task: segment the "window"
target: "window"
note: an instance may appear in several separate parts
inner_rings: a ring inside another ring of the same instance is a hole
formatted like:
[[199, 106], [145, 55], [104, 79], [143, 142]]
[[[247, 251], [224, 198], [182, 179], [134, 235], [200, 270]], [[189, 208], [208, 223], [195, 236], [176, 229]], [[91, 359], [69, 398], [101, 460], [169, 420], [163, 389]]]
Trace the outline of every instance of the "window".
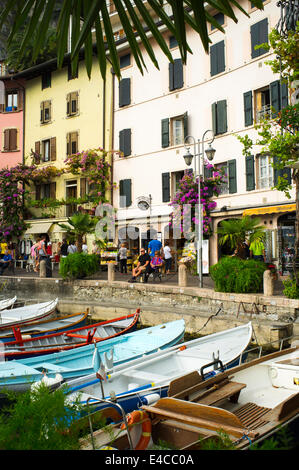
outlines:
[[212, 123], [214, 134], [217, 135], [227, 132], [227, 104], [226, 100], [222, 100], [212, 104]]
[[220, 187], [220, 195], [228, 194], [232, 194], [237, 192], [237, 184], [236, 165], [236, 161], [235, 159], [215, 165], [215, 168], [221, 170], [219, 169], [224, 170], [224, 174], [227, 175], [223, 178], [223, 182]]
[[224, 41], [215, 44], [210, 47], [210, 63], [211, 71], [210, 69], [211, 76], [213, 76], [225, 71], [225, 60], [224, 45]]
[[125, 157], [131, 155], [131, 129], [124, 129], [120, 131], [119, 136], [119, 148]]
[[6, 109], [4, 109], [8, 112], [15, 111], [18, 109], [18, 92], [16, 91], [8, 91], [6, 95]]
[[78, 92], [70, 92], [72, 93], [68, 93], [66, 98], [67, 102], [67, 116], [72, 116], [77, 115], [79, 111], [78, 98]]
[[169, 48], [172, 49], [176, 47], [178, 47], [178, 43], [176, 38], [174, 37], [176, 36], [170, 36], [169, 39]]
[[42, 101], [40, 107], [41, 114], [40, 117], [40, 121], [42, 124], [50, 122], [51, 118], [51, 101]]
[[121, 56], [119, 60], [120, 60], [120, 67], [121, 69], [127, 67], [131, 65], [131, 55], [129, 52], [128, 54]]
[[[286, 84], [280, 84], [279, 80], [270, 83], [270, 85], [254, 91], [255, 118], [257, 122], [268, 117], [274, 117], [279, 110], [287, 106], [288, 102], [288, 90]], [[248, 100], [247, 105], [247, 113], [249, 113], [250, 104], [250, 100]]]
[[261, 189], [270, 188], [273, 186], [274, 182], [274, 173], [269, 156], [265, 155], [260, 155], [257, 157], [258, 169], [258, 188]]
[[167, 148], [165, 147], [180, 145], [184, 143], [184, 140], [188, 134], [188, 116], [187, 112], [183, 115], [171, 118], [162, 119], [161, 124], [161, 142], [162, 148]]
[[56, 159], [56, 137], [51, 137], [53, 138], [43, 140], [40, 146], [40, 142], [36, 142], [35, 145], [35, 154], [36, 152], [35, 159], [37, 164], [40, 163], [40, 159], [44, 162], [55, 161]]
[[72, 132], [67, 134], [67, 154], [68, 156], [74, 154], [78, 152], [78, 132]]
[[121, 208], [128, 207], [132, 204], [132, 188], [131, 179], [123, 179], [125, 180], [120, 180], [119, 187], [119, 193], [120, 199], [119, 204]]
[[130, 78], [125, 78], [119, 81], [119, 107], [128, 106], [131, 102], [131, 87]]
[[52, 183], [48, 183], [35, 186], [36, 198], [36, 200], [47, 199], [56, 199], [56, 182], [50, 182]]
[[255, 46], [263, 44], [268, 42], [268, 20], [266, 17], [265, 19], [251, 26], [250, 30], [251, 38], [251, 57], [254, 58], [259, 57], [267, 52], [264, 48], [259, 49], [255, 49]]
[[[74, 198], [75, 200], [77, 197], [77, 180], [68, 180], [65, 182], [66, 194], [66, 199]], [[71, 217], [77, 210], [77, 205], [75, 204], [67, 204], [66, 209], [66, 215], [67, 217]]]
[[[213, 14], [213, 18], [221, 25], [224, 25], [224, 14], [219, 12], [220, 13], [218, 13], [214, 15]], [[210, 26], [211, 31], [219, 29], [217, 28], [212, 24], [211, 23], [211, 28]]]
[[42, 90], [46, 88], [52, 87], [51, 86], [51, 72], [49, 71], [45, 72], [43, 72], [41, 77], [42, 83]]
[[169, 64], [169, 90], [171, 91], [182, 88], [184, 84], [183, 75], [183, 66], [182, 59], [175, 59], [174, 62]]
[[171, 176], [171, 190], [172, 196], [173, 198], [179, 189], [181, 179], [184, 177], [185, 171], [183, 170], [179, 171], [177, 171], [172, 173]]
[[73, 76], [72, 71], [72, 67], [70, 62], [68, 65], [67, 74], [68, 78], [68, 82], [69, 81], [73, 79], [78, 78], [78, 63], [77, 66], [76, 70]]
[[6, 152], [18, 150], [17, 135], [18, 137], [18, 130], [14, 128], [10, 129], [5, 129], [3, 132], [3, 152]]

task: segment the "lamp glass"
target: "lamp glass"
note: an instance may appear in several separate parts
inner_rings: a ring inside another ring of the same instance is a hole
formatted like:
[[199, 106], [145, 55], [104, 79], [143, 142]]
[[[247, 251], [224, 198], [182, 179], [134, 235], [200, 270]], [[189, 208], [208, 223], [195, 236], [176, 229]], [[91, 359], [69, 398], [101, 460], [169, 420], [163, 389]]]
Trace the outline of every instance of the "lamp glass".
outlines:
[[184, 156], [185, 157], [183, 157], [187, 166], [190, 166], [192, 162], [193, 156], [188, 149], [187, 152]]
[[209, 161], [213, 160], [216, 150], [213, 148], [212, 148], [211, 144], [209, 144], [209, 148], [205, 151], [207, 157]]

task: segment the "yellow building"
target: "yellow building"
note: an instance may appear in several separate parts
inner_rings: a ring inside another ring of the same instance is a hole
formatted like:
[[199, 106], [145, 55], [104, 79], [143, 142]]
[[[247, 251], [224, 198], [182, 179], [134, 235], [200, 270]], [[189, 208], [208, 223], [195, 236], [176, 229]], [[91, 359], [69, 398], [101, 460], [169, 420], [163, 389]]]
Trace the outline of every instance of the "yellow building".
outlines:
[[[67, 58], [63, 68], [58, 70], [56, 64], [56, 58], [16, 74], [15, 79], [24, 78], [26, 82], [25, 104], [24, 145], [25, 164], [37, 164], [38, 168], [53, 166], [61, 170], [65, 165], [64, 161], [68, 155], [90, 149], [103, 148], [108, 151], [112, 149], [112, 107], [113, 86], [111, 67], [107, 66], [107, 73], [106, 82], [102, 80], [97, 59], [95, 56], [90, 80], [86, 71], [84, 61], [79, 62], [77, 76], [72, 79], [70, 64]], [[55, 209], [51, 208], [36, 208], [28, 207], [29, 218], [27, 222], [31, 225], [23, 237], [34, 239], [39, 234], [48, 233], [50, 240], [56, 242], [62, 240], [63, 234], [57, 223], [63, 222], [77, 210], [76, 204], [61, 206]], [[78, 198], [89, 193], [87, 180], [71, 174], [63, 174], [30, 188], [32, 199], [39, 200], [51, 199], [64, 200], [71, 198]], [[109, 201], [110, 191], [105, 195]], [[87, 205], [83, 208], [91, 207]]]

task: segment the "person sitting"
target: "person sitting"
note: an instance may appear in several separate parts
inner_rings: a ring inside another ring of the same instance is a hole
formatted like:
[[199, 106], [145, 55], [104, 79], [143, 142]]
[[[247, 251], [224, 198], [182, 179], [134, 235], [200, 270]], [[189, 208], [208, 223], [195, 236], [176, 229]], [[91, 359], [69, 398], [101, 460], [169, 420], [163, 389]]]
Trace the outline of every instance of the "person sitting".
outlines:
[[139, 255], [137, 266], [133, 269], [132, 274], [132, 278], [127, 282], [135, 282], [139, 275], [144, 273], [148, 271], [150, 267], [150, 263], [151, 259], [149, 255], [149, 253], [148, 255], [143, 247], [140, 251], [140, 257]]
[[10, 255], [7, 249], [6, 249], [3, 257], [0, 261], [0, 275], [3, 275], [4, 270], [7, 269], [12, 261], [12, 258], [11, 253]]
[[159, 250], [157, 251], [155, 251], [155, 255], [151, 260], [150, 265], [150, 269], [147, 271], [144, 282], [147, 282], [150, 274], [153, 273], [154, 277], [154, 278], [158, 275], [160, 275], [160, 269], [163, 265], [163, 259], [161, 258]]

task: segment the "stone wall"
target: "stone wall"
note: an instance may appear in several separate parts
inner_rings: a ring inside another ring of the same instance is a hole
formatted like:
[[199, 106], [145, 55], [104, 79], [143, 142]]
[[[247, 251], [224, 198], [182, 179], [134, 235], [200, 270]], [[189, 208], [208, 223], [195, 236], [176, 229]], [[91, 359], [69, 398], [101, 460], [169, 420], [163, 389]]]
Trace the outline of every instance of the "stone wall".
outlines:
[[4, 297], [15, 295], [21, 300], [28, 302], [44, 301], [59, 297], [59, 311], [64, 314], [77, 312], [89, 308], [93, 320], [107, 319], [133, 312], [137, 308], [141, 308], [141, 320], [144, 325], [153, 325], [183, 317], [186, 323], [186, 331], [190, 333], [207, 334], [236, 326], [246, 322], [252, 321], [254, 328], [254, 332], [259, 344], [294, 335], [299, 335], [299, 301], [276, 296], [268, 297], [261, 294], [231, 294], [215, 292], [211, 289], [172, 286], [160, 284], [129, 284], [125, 282], [114, 282], [90, 280], [63, 281], [59, 279], [48, 278], [44, 279], [32, 278], [2, 277], [2, 284], [1, 293]]

